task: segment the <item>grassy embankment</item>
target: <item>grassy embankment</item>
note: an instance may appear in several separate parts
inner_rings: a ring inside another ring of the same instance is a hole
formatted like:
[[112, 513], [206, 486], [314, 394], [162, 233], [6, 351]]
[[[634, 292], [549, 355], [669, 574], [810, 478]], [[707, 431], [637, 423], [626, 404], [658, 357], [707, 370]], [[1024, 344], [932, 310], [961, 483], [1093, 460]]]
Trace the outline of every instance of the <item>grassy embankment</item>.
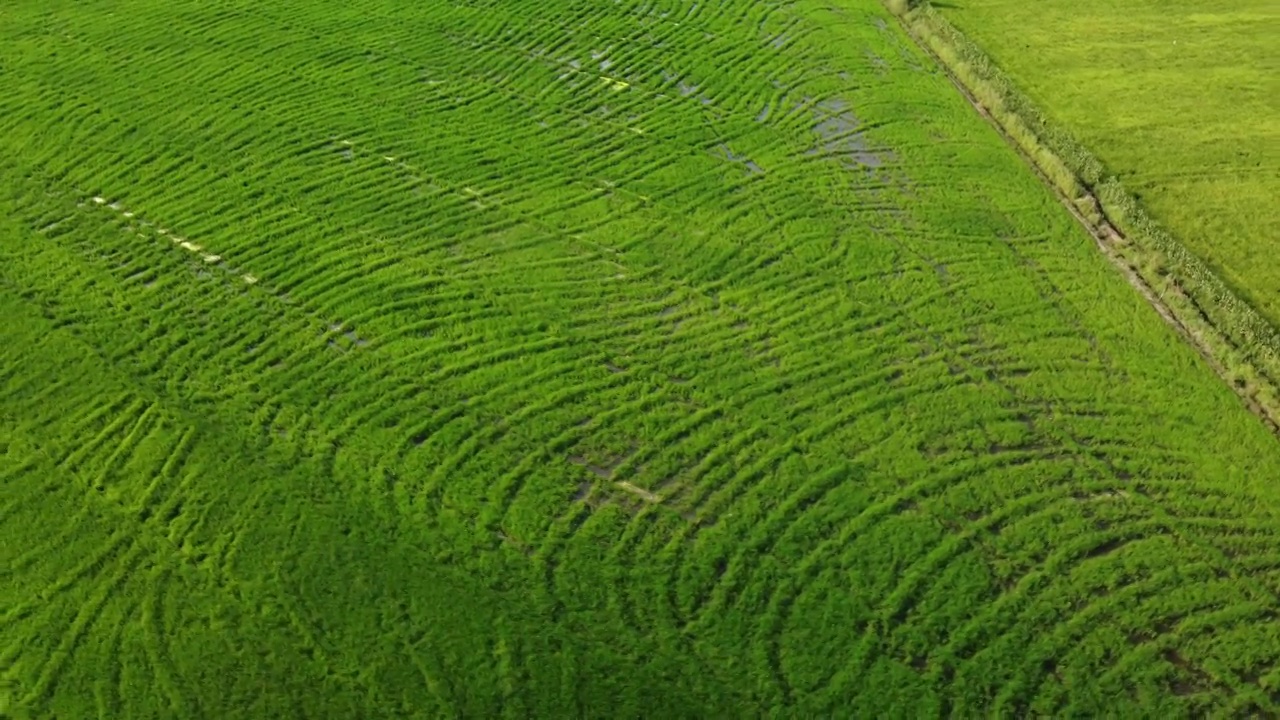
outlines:
[[1015, 3], [987, 0], [935, 7], [921, 3], [889, 2], [913, 35], [943, 62], [978, 104], [1094, 228], [1106, 249], [1127, 266], [1248, 403], [1274, 427], [1280, 416], [1280, 337], [1275, 330], [1280, 304], [1275, 291], [1280, 265], [1272, 261], [1280, 247], [1280, 216], [1273, 208], [1280, 189], [1280, 62], [1273, 40], [1280, 29], [1280, 14], [1259, 2], [1225, 5], [1204, 0], [1173, 3]]

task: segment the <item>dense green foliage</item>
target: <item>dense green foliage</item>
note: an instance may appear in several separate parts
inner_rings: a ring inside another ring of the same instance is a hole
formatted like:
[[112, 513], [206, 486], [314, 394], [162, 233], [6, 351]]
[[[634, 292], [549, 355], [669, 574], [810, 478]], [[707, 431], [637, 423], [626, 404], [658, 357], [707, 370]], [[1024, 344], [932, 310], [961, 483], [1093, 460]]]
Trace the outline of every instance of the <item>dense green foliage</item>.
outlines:
[[0, 11], [0, 578], [0, 712], [41, 717], [738, 716], [755, 712], [915, 717], [950, 712], [1100, 712], [1127, 716], [1280, 709], [1280, 565], [1276, 441], [1110, 267], [1043, 186], [891, 23], [879, 0], [796, 2], [570, 1], [216, 3], [149, 0], [127, 3], [22, 3]]
[[1235, 291], [1275, 323], [1280, 323], [1280, 264], [1275, 262], [1280, 240], [1280, 214], [1275, 210], [1280, 191], [1280, 4], [1270, 0], [971, 0], [934, 5], [958, 28], [983, 48], [1053, 121], [1078, 139], [1133, 191], [1157, 221], [1227, 280]]

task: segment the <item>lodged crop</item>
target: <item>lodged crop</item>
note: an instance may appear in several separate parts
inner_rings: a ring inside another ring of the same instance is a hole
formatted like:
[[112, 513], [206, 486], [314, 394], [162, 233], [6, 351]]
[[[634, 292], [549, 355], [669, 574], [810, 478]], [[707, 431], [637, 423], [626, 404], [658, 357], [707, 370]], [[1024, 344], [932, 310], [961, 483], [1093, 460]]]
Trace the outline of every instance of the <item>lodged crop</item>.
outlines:
[[0, 712], [37, 717], [699, 717], [750, 714], [833, 716], [1276, 713], [1280, 655], [1276, 440], [1112, 268], [1055, 199], [893, 23], [879, 0], [775, 2], [575, 1], [212, 3], [147, 1], [5, 8], [0, 56]]

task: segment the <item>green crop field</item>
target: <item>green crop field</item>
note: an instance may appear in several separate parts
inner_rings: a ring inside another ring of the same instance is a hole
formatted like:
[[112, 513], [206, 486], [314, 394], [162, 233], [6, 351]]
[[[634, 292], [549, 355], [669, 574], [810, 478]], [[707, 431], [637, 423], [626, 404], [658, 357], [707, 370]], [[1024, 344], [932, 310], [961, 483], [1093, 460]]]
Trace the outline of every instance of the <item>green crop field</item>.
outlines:
[[1265, 0], [961, 0], [934, 3], [944, 16], [991, 55], [996, 62], [1054, 122], [1078, 139], [1135, 193], [1154, 218], [1210, 266], [1274, 324], [1280, 324], [1280, 213], [1276, 209], [1280, 191], [1280, 2]]
[[873, 0], [694, 2], [679, 0], [241, 1], [52, 2], [0, 5], [0, 716], [66, 718], [959, 716], [1048, 713], [1151, 717], [1280, 711], [1280, 443], [1101, 255], [1090, 238]]

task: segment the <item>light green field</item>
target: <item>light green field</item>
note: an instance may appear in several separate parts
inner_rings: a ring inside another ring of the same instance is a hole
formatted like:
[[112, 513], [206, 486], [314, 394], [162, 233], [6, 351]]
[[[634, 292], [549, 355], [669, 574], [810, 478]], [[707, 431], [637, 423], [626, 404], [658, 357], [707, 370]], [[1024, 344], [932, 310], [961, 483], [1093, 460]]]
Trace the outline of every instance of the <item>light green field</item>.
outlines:
[[0, 715], [69, 718], [938, 716], [1069, 714], [1157, 717], [1280, 713], [1280, 444], [1112, 268], [1047, 190], [872, 1], [750, 2], [503, 0], [444, 3], [142, 1], [11, 3], [0, 9], [0, 643]]
[[1049, 118], [1087, 146], [1136, 195], [1156, 220], [1206, 262], [1273, 323], [1280, 323], [1280, 124], [1280, 3], [1270, 0], [959, 0], [933, 4], [958, 28], [984, 49]]

